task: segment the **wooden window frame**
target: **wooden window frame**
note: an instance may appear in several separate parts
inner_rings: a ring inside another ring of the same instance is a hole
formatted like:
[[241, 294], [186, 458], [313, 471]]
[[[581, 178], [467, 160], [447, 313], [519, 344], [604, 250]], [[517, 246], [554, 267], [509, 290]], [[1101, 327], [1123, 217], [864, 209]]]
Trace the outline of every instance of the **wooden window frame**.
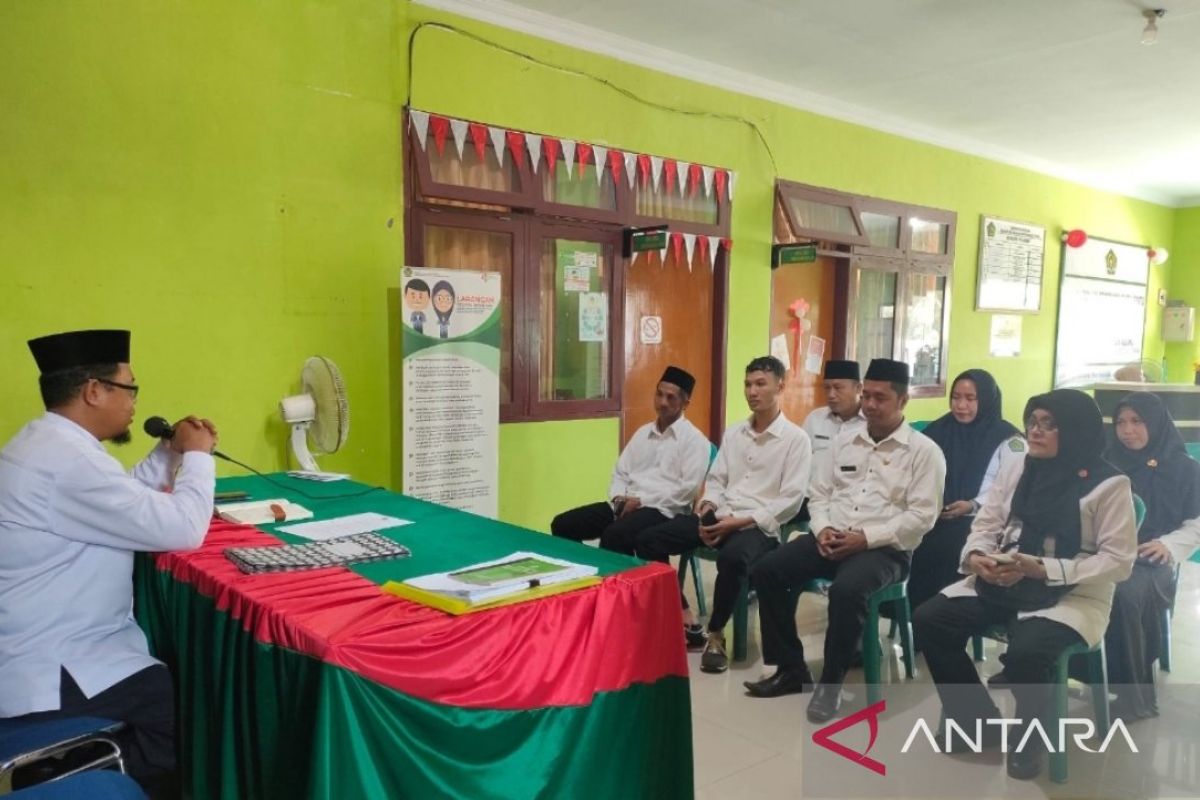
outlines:
[[[499, 191], [435, 182], [424, 150], [435, 145], [430, 135], [423, 148], [409, 125], [407, 110], [403, 116], [406, 264], [416, 267], [424, 266], [424, 224], [513, 233], [512, 402], [500, 404], [501, 423], [619, 417], [624, 387], [624, 273], [630, 264], [620, 251], [622, 228], [667, 225], [671, 232], [730, 238], [731, 207], [727, 197], [717, 196], [717, 223], [711, 224], [636, 214], [636, 192], [624, 175], [614, 176], [616, 209], [602, 209], [554, 202], [543, 199], [540, 169], [535, 173], [527, 157], [516, 167], [517, 190]], [[609, 326], [609, 397], [602, 400], [547, 401], [538, 399], [541, 338], [539, 282], [542, 237], [548, 231], [574, 232], [581, 239], [613, 241]], [[724, 429], [728, 286], [728, 258], [723, 249], [717, 254], [713, 274], [713, 306], [714, 381], [711, 428], [717, 442]], [[493, 150], [489, 136], [487, 151]]]
[[[846, 193], [779, 179], [776, 186], [777, 203], [793, 240], [827, 242], [844, 247], [845, 251], [819, 250], [823, 254], [848, 259], [839, 263], [836, 287], [839, 299], [835, 309], [835, 323], [843, 334], [841, 342], [835, 337], [834, 350], [840, 355], [857, 354], [857, 332], [854, 326], [859, 269], [868, 269], [895, 273], [897, 282], [893, 323], [892, 357], [899, 359], [902, 354], [904, 328], [910, 296], [906, 278], [911, 274], [937, 275], [946, 279], [942, 310], [941, 351], [936, 384], [911, 387], [910, 396], [914, 398], [946, 397], [947, 393], [950, 323], [957, 216], [953, 211]], [[800, 227], [786, 200], [791, 197], [850, 208], [859, 237], [837, 231]], [[910, 219], [915, 218], [948, 226], [946, 253], [933, 254], [913, 250]], [[900, 229], [897, 248], [879, 247], [870, 243], [861, 215], [866, 212], [899, 217]]]

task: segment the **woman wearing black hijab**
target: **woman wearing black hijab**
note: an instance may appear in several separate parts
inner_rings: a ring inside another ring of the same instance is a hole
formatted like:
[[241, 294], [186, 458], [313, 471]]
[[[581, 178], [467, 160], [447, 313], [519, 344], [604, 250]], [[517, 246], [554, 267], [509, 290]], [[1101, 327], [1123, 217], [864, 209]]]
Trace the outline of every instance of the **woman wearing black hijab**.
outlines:
[[960, 374], [952, 384], [949, 412], [927, 426], [922, 432], [937, 443], [945, 456], [947, 467], [941, 514], [935, 526], [921, 541], [913, 556], [907, 595], [914, 610], [945, 587], [961, 579], [960, 566], [962, 551], [975, 515], [1002, 464], [1010, 460], [1023, 460], [1026, 452], [1025, 442], [1016, 427], [1002, 419], [1002, 394], [993, 376], [985, 370], [971, 369]]
[[[1009, 645], [1003, 660], [1008, 683], [1016, 699], [1016, 716], [1027, 724], [1042, 717], [1052, 707], [1050, 694], [1056, 660], [1068, 646], [1082, 642], [1094, 647], [1104, 637], [1115, 585], [1130, 575], [1137, 546], [1130, 480], [1102, 458], [1106, 441], [1101, 415], [1092, 398], [1076, 390], [1064, 389], [1033, 397], [1027, 404], [1024, 417], [1029, 451], [1027, 457], [1002, 469], [973, 524], [962, 558], [962, 570], [970, 577], [946, 588], [916, 611], [913, 623], [942, 702], [944, 717], [973, 732], [978, 721], [1002, 716], [981, 681], [966, 648], [967, 639], [996, 625], [1007, 626]], [[1040, 773], [1045, 755], [1040, 736], [1034, 731], [1022, 751], [1008, 753], [1008, 774], [1014, 778], [1032, 779]], [[984, 725], [984, 738], [998, 744], [999, 726]], [[1022, 729], [1009, 733], [1020, 741], [1026, 732]]]
[[1109, 681], [1117, 694], [1112, 713], [1129, 720], [1157, 715], [1153, 665], [1161, 651], [1160, 618], [1174, 596], [1174, 565], [1187, 559], [1200, 544], [1200, 464], [1189, 457], [1184, 442], [1162, 401], [1157, 396], [1142, 391], [1126, 395], [1114, 412], [1115, 439], [1108, 452], [1108, 459], [1131, 479], [1133, 490], [1144, 501], [1147, 512], [1138, 533], [1138, 558], [1130, 578], [1116, 587], [1110, 622], [1105, 638]]

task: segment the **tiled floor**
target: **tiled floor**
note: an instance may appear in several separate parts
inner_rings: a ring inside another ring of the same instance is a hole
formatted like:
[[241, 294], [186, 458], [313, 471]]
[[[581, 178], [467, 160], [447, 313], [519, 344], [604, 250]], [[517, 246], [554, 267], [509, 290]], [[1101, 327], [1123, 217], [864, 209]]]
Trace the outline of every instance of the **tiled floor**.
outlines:
[[[1103, 797], [1107, 798], [1200, 797], [1200, 697], [1191, 689], [1200, 685], [1200, 564], [1190, 563], [1183, 568], [1173, 627], [1173, 671], [1160, 674], [1160, 681], [1180, 693], [1159, 718], [1135, 723], [1131, 728], [1139, 742], [1150, 737], [1155, 745], [1137, 754], [1113, 752], [1082, 764], [1072, 755], [1070, 782], [1058, 786], [1044, 776], [1035, 783], [1008, 780], [999, 754], [960, 757], [928, 753], [926, 783], [906, 792], [893, 780], [884, 791], [855, 793], [845, 784], [831, 792], [816, 792], [804, 772], [805, 761], [826, 753], [811, 742], [812, 729], [803, 719], [809, 694], [766, 700], [747, 697], [741, 682], [759, 677], [765, 669], [759, 652], [756, 609], [753, 605], [749, 659], [716, 676], [699, 671], [699, 653], [690, 653], [696, 797], [704, 800], [769, 799], [826, 796], [846, 800], [853, 796], [898, 797]], [[814, 674], [818, 672], [825, 622], [825, 601], [807, 593], [799, 606], [798, 623]], [[892, 696], [919, 697], [922, 711], [936, 718], [938, 705], [923, 662], [919, 662], [916, 681], [892, 692]], [[995, 643], [988, 643], [988, 659], [980, 666], [985, 675], [997, 670]], [[897, 648], [890, 667], [885, 666], [885, 681], [901, 675]], [[705, 561], [705, 585], [711, 594], [714, 565]], [[1080, 702], [1080, 716], [1090, 716], [1085, 703]], [[862, 678], [852, 673], [847, 685]], [[1153, 759], [1154, 769], [1147, 769], [1146, 759]], [[1126, 759], [1143, 759], [1135, 767]], [[862, 705], [849, 703], [848, 710]]]

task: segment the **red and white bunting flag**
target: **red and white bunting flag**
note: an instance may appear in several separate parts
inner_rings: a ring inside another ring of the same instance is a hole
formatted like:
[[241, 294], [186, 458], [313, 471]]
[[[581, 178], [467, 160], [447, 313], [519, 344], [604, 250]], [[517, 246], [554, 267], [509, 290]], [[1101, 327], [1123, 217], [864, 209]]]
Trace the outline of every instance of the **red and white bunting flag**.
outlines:
[[533, 173], [537, 173], [538, 168], [541, 157], [541, 146], [542, 138], [539, 134], [525, 133], [524, 135], [526, 146], [528, 151]]
[[637, 157], [638, 178], [643, 186], [649, 185], [650, 167], [650, 157], [640, 153]]
[[436, 148], [439, 155], [443, 155], [445, 146], [446, 139], [449, 133], [450, 126], [448, 118], [436, 115], [430, 115], [430, 128], [433, 134]]
[[718, 169], [715, 174], [714, 179], [715, 188], [717, 195], [718, 203], [722, 196], [726, 195], [728, 178], [728, 172], [723, 169]]
[[731, 204], [734, 196], [734, 188], [737, 178], [737, 172], [731, 171], [729, 175], [728, 192], [728, 198]]
[[680, 196], [683, 197], [686, 195], [686, 185], [688, 176], [688, 172], [691, 165], [680, 162], [677, 169], [677, 182]]
[[561, 149], [561, 141], [553, 137], [545, 136], [542, 139], [543, 150], [545, 155], [546, 163], [549, 169], [552, 179], [555, 175], [555, 172]]
[[687, 178], [688, 182], [688, 192], [689, 196], [695, 196], [703, 179], [701, 166], [694, 163], [689, 165]]
[[460, 161], [463, 156], [465, 143], [468, 129], [468, 123], [462, 120], [450, 118], [450, 124], [451, 130]]
[[656, 156], [649, 156], [652, 181], [652, 190], [657, 192], [662, 172], [664, 159]]
[[515, 131], [506, 131], [505, 135], [509, 151], [513, 157], [514, 163], [518, 169], [522, 169], [524, 165], [526, 149], [526, 140], [523, 133]]
[[661, 248], [659, 252], [660, 260], [660, 267], [665, 267], [667, 261], [667, 257], [668, 251], [670, 244], [670, 238], [668, 235], [666, 244]]
[[[576, 160], [581, 170], [581, 174], [593, 157], [593, 146], [587, 143], [582, 142], [578, 142], [576, 146]], [[603, 167], [603, 162], [600, 160], [596, 160], [601, 170]]]
[[731, 252], [733, 244], [732, 239], [728, 238], [721, 238], [721, 245], [725, 248], [727, 257], [728, 258]]
[[[596, 168], [596, 177], [598, 185], [602, 183], [606, 164], [608, 163], [609, 150], [601, 146], [592, 146], [594, 161]], [[614, 171], [614, 181], [616, 177], [616, 173]]]
[[608, 159], [611, 176], [615, 187], [617, 186], [622, 174], [626, 154], [618, 150], [610, 149], [608, 152]]
[[707, 237], [698, 234], [697, 239], [697, 246], [700, 252], [701, 259], [707, 259], [709, 251], [709, 245]]
[[677, 264], [682, 260], [684, 245], [683, 237], [681, 233], [672, 233], [670, 236], [670, 243], [673, 256]]
[[692, 264], [697, 238], [696, 234], [684, 233], [681, 235], [683, 239], [686, 256], [686, 261], [689, 272], [692, 270]]
[[426, 147], [426, 141], [429, 127], [430, 115], [423, 111], [409, 110], [409, 116], [410, 124], [416, 132], [418, 140], [422, 149]]
[[710, 271], [715, 269], [715, 263], [717, 255], [717, 252], [721, 242], [721, 237], [709, 236], [707, 238], [708, 255], [710, 264]]
[[663, 172], [665, 185], [664, 192], [669, 195], [673, 192], [678, 172], [678, 163], [671, 159], [663, 159]]
[[488, 132], [492, 145], [495, 154], [501, 167], [503, 167], [505, 159], [505, 132], [503, 128], [488, 127]]
[[468, 126], [468, 133], [481, 164], [486, 162], [486, 150], [488, 139], [488, 130], [486, 126], [478, 123], [470, 123]]
[[701, 165], [701, 169], [703, 178], [703, 186], [706, 198], [707, 197], [711, 196], [715, 172], [715, 167]]
[[625, 172], [630, 189], [634, 188], [637, 175], [638, 167], [641, 161], [640, 157], [636, 153], [626, 152], [623, 157]]
[[563, 139], [561, 142], [563, 156], [563, 160], [566, 166], [567, 172], [569, 178], [573, 177], [573, 171], [576, 154], [577, 143], [573, 140], [567, 139]]

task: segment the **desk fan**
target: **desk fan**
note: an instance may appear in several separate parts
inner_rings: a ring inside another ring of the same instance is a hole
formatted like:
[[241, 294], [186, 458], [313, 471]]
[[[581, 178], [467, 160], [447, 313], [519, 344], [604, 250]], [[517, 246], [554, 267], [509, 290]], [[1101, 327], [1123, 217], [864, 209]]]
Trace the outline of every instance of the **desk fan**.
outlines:
[[305, 361], [301, 374], [302, 393], [280, 400], [280, 415], [291, 427], [290, 445], [297, 464], [304, 470], [316, 473], [320, 470], [309, 448], [310, 439], [313, 449], [320, 454], [331, 454], [340, 449], [347, 439], [349, 430], [349, 410], [345, 387], [340, 371], [333, 362], [323, 356], [312, 356]]

